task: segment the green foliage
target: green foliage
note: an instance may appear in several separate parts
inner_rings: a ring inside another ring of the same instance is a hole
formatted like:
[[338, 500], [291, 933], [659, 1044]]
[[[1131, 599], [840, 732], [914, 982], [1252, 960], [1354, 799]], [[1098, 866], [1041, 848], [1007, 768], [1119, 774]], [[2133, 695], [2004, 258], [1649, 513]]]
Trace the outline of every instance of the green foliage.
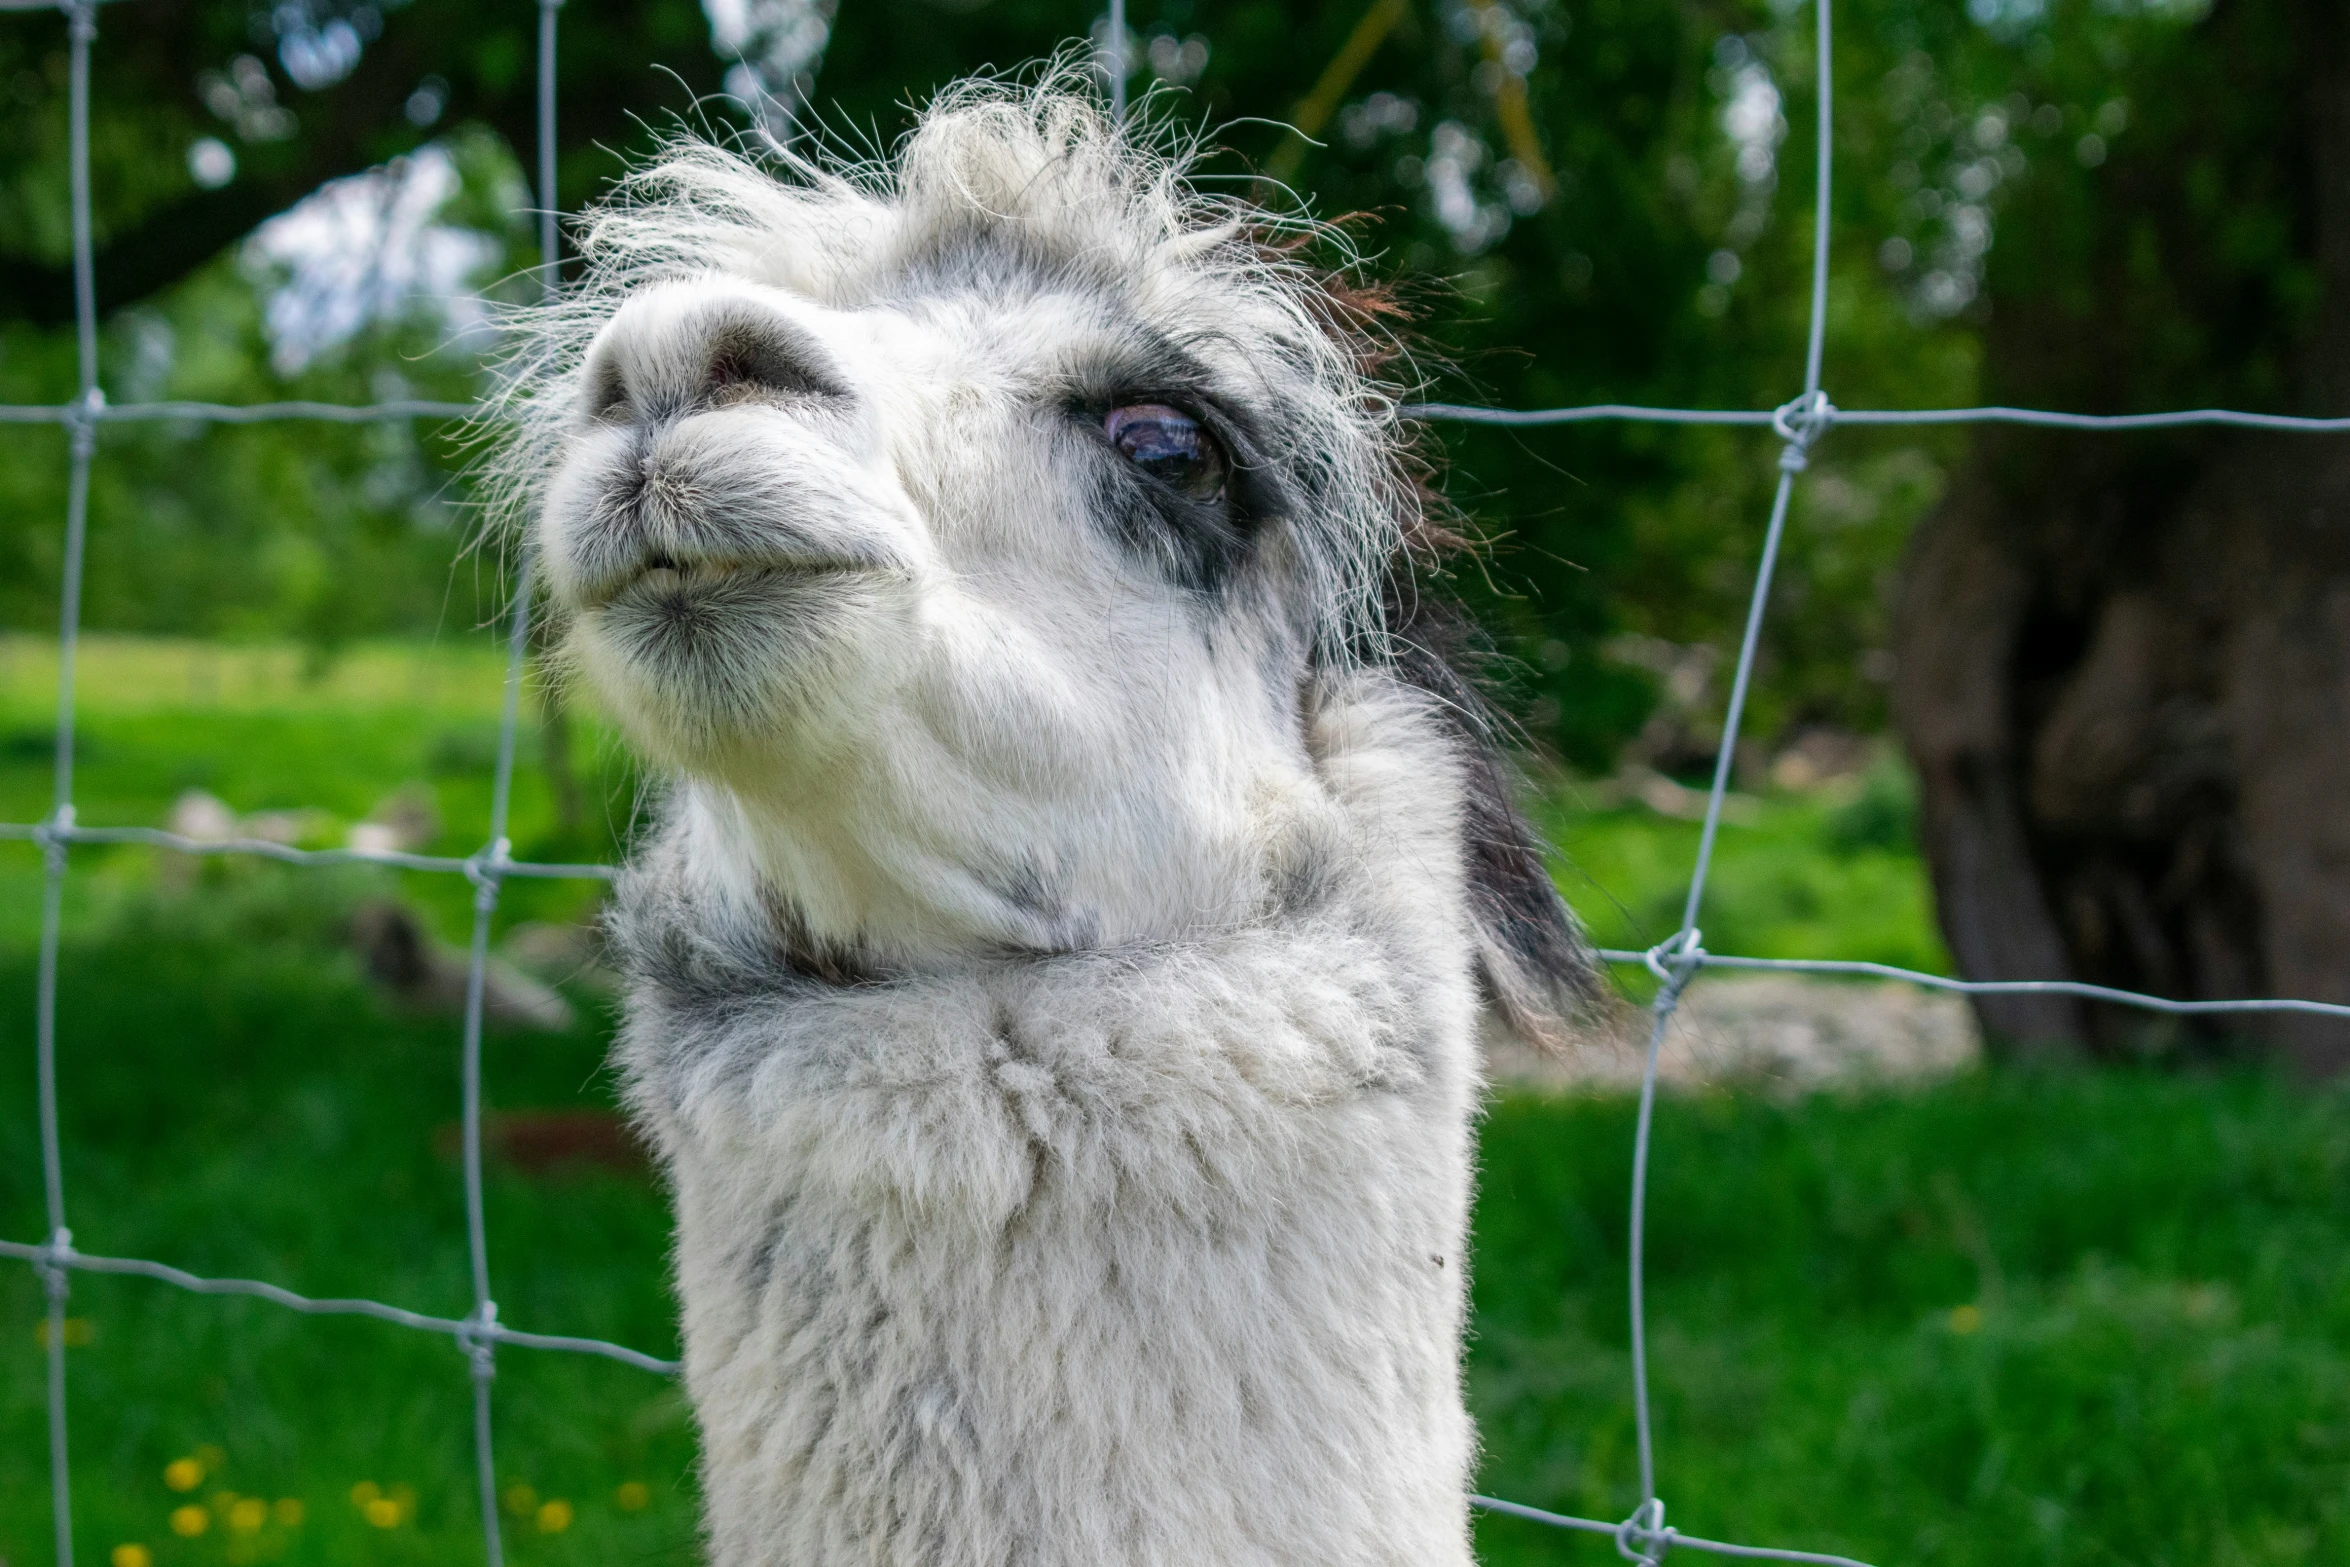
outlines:
[[[486, 7], [463, 0], [409, 0], [382, 5], [325, 0], [294, 14], [210, 0], [194, 5], [102, 11], [91, 71], [93, 228], [102, 257], [97, 286], [103, 310], [142, 300], [329, 179], [382, 163], [468, 124], [486, 126], [511, 145], [536, 135], [536, 8]], [[640, 151], [719, 84], [705, 16], [697, 0], [633, 0], [566, 14], [558, 70], [564, 144], [557, 180], [564, 207], [576, 207], [609, 173], [614, 151]], [[0, 87], [12, 112], [0, 117], [0, 276], [17, 287], [0, 298], [0, 318], [58, 322], [70, 317], [66, 183], [67, 29], [54, 11], [0, 15]], [[289, 20], [297, 32], [338, 16], [355, 23], [367, 42], [347, 76], [303, 84], [282, 67], [281, 36]], [[220, 139], [234, 152], [235, 176], [218, 190], [202, 190], [186, 155], [193, 139]]]
[[[1760, 407], [1796, 389], [1808, 289], [1809, 10], [1724, 0], [1667, 8], [1602, 0], [1436, 0], [1399, 11], [1352, 77], [1324, 79], [1367, 11], [1355, 0], [1298, 8], [1261, 0], [1142, 0], [1129, 15], [1143, 41], [1204, 43], [1204, 71], [1153, 111], [1211, 129], [1210, 179], [1277, 199], [1268, 170], [1322, 215], [1350, 213], [1355, 242], [1421, 318], [1420, 371], [1435, 396], [1527, 406], [1602, 400]], [[1871, 0], [1840, 9], [1830, 384], [1847, 405], [1962, 402], [1976, 389], [1982, 257], [2027, 256], [2053, 298], [2076, 285], [2102, 232], [2084, 216], [2114, 198], [2082, 160], [2085, 136], [2121, 155], [2171, 122], [2174, 82], [2206, 73], [2191, 12], [2068, 4], [1978, 24], [1952, 7]], [[1585, 426], [1539, 432], [1439, 431], [1450, 494], [1486, 543], [1457, 582], [1504, 652], [1500, 684], [1531, 732], [1580, 768], [1603, 770], [1652, 706], [1651, 676], [1610, 656], [1616, 634], [1720, 644], [1736, 633], [1772, 475], [1770, 439], [1750, 432]], [[340, 638], [475, 622], [491, 597], [457, 559], [463, 486], [442, 431], [108, 431], [95, 512], [90, 624], [121, 629]], [[1844, 433], [1829, 443], [1800, 493], [1753, 717], [1761, 734], [1816, 721], [1866, 729], [1882, 722], [1888, 583], [1909, 525], [1935, 498], [1961, 437]], [[454, 357], [420, 358], [415, 326], [375, 331], [289, 381], [266, 366], [247, 278], [224, 259], [109, 330], [106, 380], [116, 395], [362, 397], [401, 387], [459, 397], [474, 383]], [[848, 145], [885, 147], [935, 86], [978, 67], [1012, 68], [1048, 54], [1089, 20], [1058, 2], [873, 0], [843, 8], [817, 86], [824, 123]], [[350, 84], [296, 95], [296, 139], [244, 150], [261, 161], [348, 143], [378, 158], [421, 140], [368, 73], [431, 59], [455, 94], [443, 137], [483, 123], [524, 135], [530, 39], [516, 26], [465, 23], [441, 0], [392, 11]], [[213, 9], [176, 59], [109, 35], [101, 51], [101, 232], [127, 232], [186, 191], [180, 157], [191, 134], [222, 130], [194, 100], [193, 74], [248, 43], [244, 8]], [[565, 16], [563, 193], [585, 200], [645, 132], [605, 124], [629, 110], [657, 125], [684, 100], [645, 66], [660, 59], [700, 82], [712, 68], [704, 28], [681, 0], [646, 0], [611, 16]], [[0, 621], [31, 629], [51, 613], [61, 481], [57, 431], [0, 430]], [[53, 18], [0, 27], [24, 113], [0, 160], [0, 192], [55, 251], [61, 202]], [[2238, 264], [2292, 292], [2294, 238], [2204, 180]], [[70, 354], [58, 335], [15, 328], [0, 345], [0, 396], [58, 397], [70, 386]], [[493, 230], [500, 176], [475, 157], [463, 220]], [[2231, 147], [2278, 131], [2275, 106], [2229, 98]], [[1320, 141], [1310, 145], [1273, 124], [1312, 108]], [[528, 234], [509, 224], [504, 266], [532, 261]], [[1743, 103], [1745, 143], [1725, 128]]]
[[[477, 523], [466, 511], [458, 426], [445, 422], [220, 426], [165, 421], [106, 425], [94, 469], [83, 623], [95, 628], [230, 637], [298, 636], [323, 653], [359, 636], [473, 627], [492, 614], [500, 592], [498, 561], [467, 549]], [[262, 318], [263, 292], [283, 281], [261, 263], [224, 255], [168, 294], [112, 319], [101, 348], [110, 400], [245, 403], [291, 398], [353, 403], [394, 396], [467, 401], [482, 387], [472, 349], [442, 342], [442, 325], [425, 311], [371, 324], [357, 337], [284, 374], [273, 367]], [[0, 436], [0, 623], [24, 629], [54, 624], [66, 479], [65, 436], [59, 428], [17, 426]], [[72, 393], [71, 338], [18, 328], [0, 343], [0, 401], [55, 401]], [[476, 132], [452, 139], [449, 150], [465, 182], [442, 221], [489, 224], [499, 240], [512, 219], [497, 206], [516, 187], [511, 161], [494, 141]]]
[[1884, 757], [1864, 775], [1860, 793], [1829, 816], [1825, 824], [1825, 838], [1830, 847], [1846, 853], [1871, 849], [1917, 852], [1918, 803], [1915, 779], [1891, 757]]

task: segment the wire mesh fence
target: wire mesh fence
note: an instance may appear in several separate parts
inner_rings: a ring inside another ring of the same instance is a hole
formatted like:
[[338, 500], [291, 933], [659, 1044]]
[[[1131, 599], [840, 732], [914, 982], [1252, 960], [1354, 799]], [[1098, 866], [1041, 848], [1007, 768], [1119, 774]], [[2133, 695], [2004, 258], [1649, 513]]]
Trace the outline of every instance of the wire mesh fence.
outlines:
[[[43, 855], [35, 1037], [45, 1239], [0, 1242], [0, 1254], [31, 1265], [45, 1297], [48, 1447], [57, 1567], [74, 1561], [66, 1390], [66, 1310], [74, 1272], [147, 1277], [197, 1294], [254, 1297], [304, 1314], [360, 1316], [450, 1338], [463, 1353], [473, 1390], [474, 1446], [486, 1560], [503, 1563], [492, 1425], [496, 1353], [503, 1346], [598, 1356], [665, 1376], [678, 1364], [610, 1341], [520, 1330], [501, 1321], [493, 1290], [483, 1196], [482, 1042], [490, 933], [504, 883], [512, 877], [611, 879], [612, 866], [515, 861], [506, 835], [532, 599], [531, 560], [524, 554], [506, 616], [507, 658], [486, 844], [463, 858], [369, 849], [307, 850], [256, 838], [199, 839], [142, 826], [80, 824], [74, 811], [75, 677], [91, 475], [104, 425], [155, 419], [229, 425], [281, 420], [341, 422], [478, 417], [485, 406], [436, 401], [108, 404], [99, 381], [90, 188], [90, 70], [101, 5], [121, 0], [0, 0], [0, 11], [60, 11], [69, 37], [69, 158], [78, 391], [66, 404], [0, 406], [0, 423], [59, 424], [68, 435], [69, 467], [62, 561], [53, 807], [40, 823], [0, 823], [0, 837], [31, 841]], [[265, 1281], [201, 1277], [162, 1262], [77, 1250], [68, 1217], [59, 1135], [58, 964], [64, 889], [74, 846], [124, 844], [198, 855], [252, 855], [304, 867], [356, 863], [465, 877], [475, 889], [460, 1042], [462, 1176], [473, 1306], [464, 1318], [435, 1317], [371, 1299], [310, 1298]], [[1813, 248], [1805, 370], [1800, 393], [1776, 409], [1686, 409], [1614, 404], [1523, 410], [1422, 403], [1405, 410], [1420, 420], [1535, 427], [1602, 420], [1767, 427], [1779, 438], [1778, 469], [1680, 923], [1673, 936], [1645, 951], [1603, 950], [1606, 962], [1645, 967], [1657, 980], [1635, 1121], [1628, 1237], [1630, 1345], [1641, 1503], [1616, 1522], [1568, 1516], [1493, 1497], [1470, 1497], [1476, 1507], [1539, 1524], [1608, 1537], [1624, 1558], [1653, 1566], [1675, 1547], [1727, 1556], [1864, 1567], [1846, 1556], [1693, 1537], [1665, 1522], [1650, 1409], [1643, 1287], [1644, 1223], [1660, 1049], [1685, 989], [1710, 968], [1878, 978], [1967, 995], [2053, 993], [2177, 1015], [2304, 1013], [2350, 1018], [2350, 1005], [2284, 998], [2180, 1000], [2071, 981], [1971, 982], [1870, 961], [1736, 957], [1706, 951], [1699, 923], [1793, 491], [1816, 445], [1837, 427], [1991, 423], [2116, 432], [2208, 425], [2309, 433], [2350, 433], [2350, 421], [2211, 409], [2098, 416], [2007, 407], [1889, 410], [1839, 410], [1824, 391], [1833, 108], [1831, 0], [1814, 0], [1817, 107]], [[536, 183], [542, 283], [553, 287], [559, 236], [554, 184], [558, 0], [538, 0]], [[1124, 4], [1111, 0], [1105, 63], [1115, 113], [1125, 112]]]

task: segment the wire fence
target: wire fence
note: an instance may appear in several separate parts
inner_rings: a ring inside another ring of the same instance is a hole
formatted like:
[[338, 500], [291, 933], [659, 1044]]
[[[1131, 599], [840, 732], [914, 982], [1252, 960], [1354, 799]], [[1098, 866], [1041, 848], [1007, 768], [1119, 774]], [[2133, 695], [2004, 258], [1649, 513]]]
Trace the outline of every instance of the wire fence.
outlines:
[[[199, 1294], [255, 1297], [301, 1313], [360, 1316], [449, 1337], [464, 1354], [473, 1390], [475, 1454], [486, 1561], [503, 1564], [492, 1429], [492, 1391], [500, 1346], [594, 1355], [667, 1376], [678, 1363], [604, 1340], [523, 1331], [501, 1322], [492, 1287], [483, 1198], [481, 1053], [489, 939], [503, 884], [511, 877], [611, 879], [612, 866], [517, 862], [506, 836], [532, 593], [531, 559], [524, 554], [506, 618], [508, 645], [487, 844], [464, 858], [359, 849], [305, 850], [262, 839], [198, 839], [140, 826], [81, 826], [74, 810], [75, 674], [91, 471], [104, 424], [139, 421], [218, 423], [478, 418], [486, 405], [409, 400], [353, 405], [298, 401], [237, 406], [182, 401], [108, 405], [99, 383], [89, 167], [90, 64], [102, 0], [0, 0], [0, 11], [60, 11], [69, 37], [69, 155], [78, 395], [67, 404], [0, 406], [0, 423], [60, 424], [70, 439], [62, 569], [53, 809], [41, 823], [0, 824], [0, 837], [32, 841], [44, 857], [36, 1000], [37, 1105], [47, 1237], [38, 1243], [0, 1240], [0, 1254], [32, 1266], [45, 1293], [48, 1439], [57, 1567], [74, 1562], [66, 1394], [66, 1308], [74, 1272], [143, 1276]], [[77, 1251], [68, 1221], [60, 1152], [56, 1024], [62, 900], [72, 847], [121, 843], [191, 854], [252, 855], [305, 866], [357, 863], [464, 876], [475, 888], [461, 1037], [462, 1164], [473, 1308], [464, 1318], [434, 1317], [370, 1299], [314, 1299], [263, 1281], [201, 1277], [160, 1262]], [[1660, 1048], [1684, 990], [1708, 968], [1878, 978], [1967, 995], [2061, 994], [2177, 1015], [2297, 1012], [2350, 1018], [2350, 1005], [2281, 998], [2185, 1001], [2070, 981], [1971, 982], [1872, 962], [1751, 958], [1707, 952], [1698, 926], [1793, 489], [1817, 444], [1836, 427], [2000, 423], [2089, 431], [2133, 431], [2201, 425], [2312, 433], [2350, 433], [2350, 421], [2209, 409], [2103, 416], [1997, 406], [1922, 410], [1837, 409], [1823, 390], [1832, 146], [1831, 0], [1814, 0], [1817, 90], [1815, 205], [1807, 351], [1801, 393], [1775, 410], [1688, 409], [1612, 404], [1521, 411], [1426, 402], [1406, 409], [1415, 419], [1513, 426], [1612, 421], [1769, 427], [1780, 439], [1778, 470], [1679, 929], [1648, 951], [1603, 950], [1606, 962], [1646, 967], [1659, 981], [1645, 1053], [1634, 1137], [1628, 1240], [1630, 1341], [1641, 1504], [1617, 1523], [1569, 1516], [1501, 1499], [1471, 1496], [1476, 1508], [1561, 1529], [1608, 1536], [1625, 1559], [1653, 1567], [1675, 1547], [1733, 1557], [1865, 1567], [1848, 1556], [1700, 1539], [1667, 1524], [1656, 1471], [1643, 1295], [1644, 1220]], [[554, 182], [558, 0], [537, 0], [537, 187], [542, 283], [554, 287], [559, 233]], [[1124, 0], [1110, 0], [1105, 56], [1114, 112], [1125, 112]]]

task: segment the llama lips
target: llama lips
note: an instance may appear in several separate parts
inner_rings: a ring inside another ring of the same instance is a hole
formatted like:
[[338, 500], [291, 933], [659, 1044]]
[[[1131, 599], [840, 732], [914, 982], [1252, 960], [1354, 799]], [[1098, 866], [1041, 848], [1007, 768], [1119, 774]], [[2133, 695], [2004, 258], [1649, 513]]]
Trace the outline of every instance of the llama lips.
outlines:
[[588, 601], [597, 608], [623, 598], [662, 598], [720, 588], [755, 588], [763, 578], [780, 586], [794, 580], [856, 572], [867, 568], [850, 563], [794, 559], [769, 559], [754, 561], [682, 561], [665, 555], [651, 557], [632, 573], [617, 576], [599, 585]]

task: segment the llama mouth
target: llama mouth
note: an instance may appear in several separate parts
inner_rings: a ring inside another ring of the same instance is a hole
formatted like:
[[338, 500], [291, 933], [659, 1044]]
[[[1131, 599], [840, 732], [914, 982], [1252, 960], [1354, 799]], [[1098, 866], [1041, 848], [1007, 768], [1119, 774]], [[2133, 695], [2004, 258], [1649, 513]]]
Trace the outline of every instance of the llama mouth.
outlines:
[[805, 559], [712, 560], [684, 559], [657, 553], [593, 585], [584, 596], [585, 608], [605, 608], [624, 598], [640, 602], [670, 600], [725, 590], [755, 589], [763, 580], [779, 587], [798, 580], [850, 574], [871, 569], [856, 563]]

